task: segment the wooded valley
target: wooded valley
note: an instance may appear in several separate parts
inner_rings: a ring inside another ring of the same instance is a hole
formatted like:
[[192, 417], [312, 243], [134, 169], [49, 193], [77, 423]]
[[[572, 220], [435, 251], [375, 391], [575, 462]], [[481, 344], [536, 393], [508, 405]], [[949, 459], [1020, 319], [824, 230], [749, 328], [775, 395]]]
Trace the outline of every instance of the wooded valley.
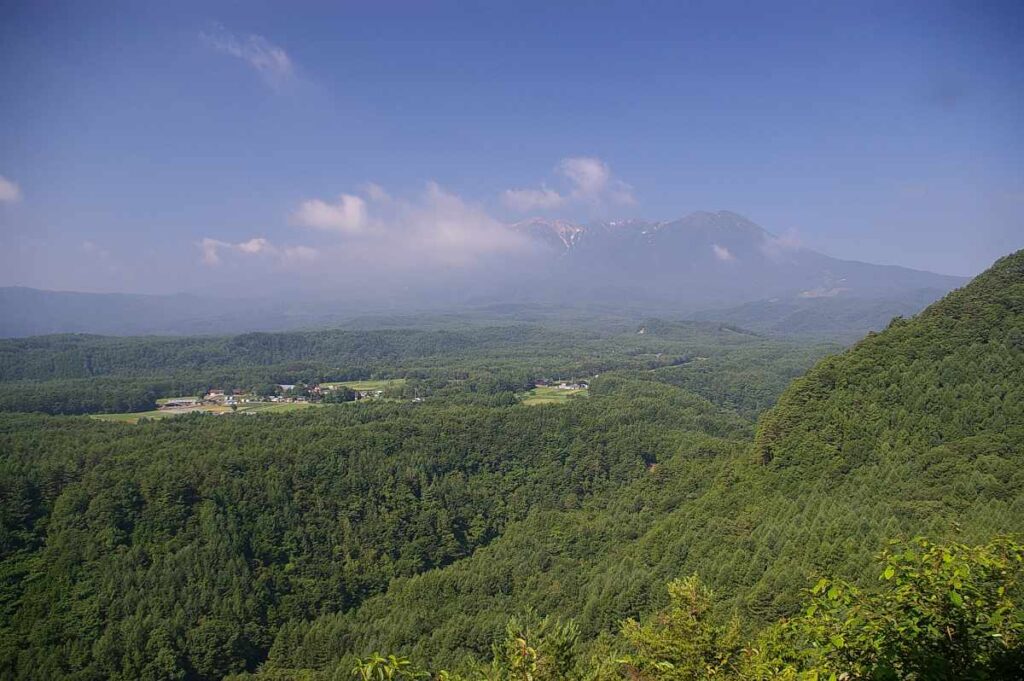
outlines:
[[[177, 339], [52, 336], [0, 341], [0, 676], [13, 679], [386, 679], [422, 677], [480, 679], [1014, 678], [1024, 666], [1023, 549], [1019, 542], [1024, 526], [1024, 252], [1017, 252], [911, 320], [899, 318], [850, 347], [767, 338], [728, 324], [650, 320], [638, 328], [519, 325], [374, 331], [320, 331]], [[323, 405], [293, 413], [190, 415], [131, 424], [100, 422], [89, 414], [152, 410], [157, 398], [266, 384], [318, 382], [403, 377], [403, 386], [378, 400]], [[540, 380], [588, 380], [588, 393], [547, 405], [522, 405], [522, 395]]]

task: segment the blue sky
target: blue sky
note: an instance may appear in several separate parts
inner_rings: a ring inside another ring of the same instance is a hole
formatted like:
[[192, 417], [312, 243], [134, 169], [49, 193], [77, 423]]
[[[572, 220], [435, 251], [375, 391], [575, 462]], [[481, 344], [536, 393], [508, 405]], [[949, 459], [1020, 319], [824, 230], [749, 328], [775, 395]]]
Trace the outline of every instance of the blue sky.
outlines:
[[[395, 250], [395, 268], [416, 257], [446, 268], [501, 251], [501, 223], [541, 214], [579, 220], [633, 216], [661, 220], [700, 210], [730, 209], [829, 255], [970, 275], [1024, 243], [1024, 7], [1018, 2], [988, 2], [354, 3], [5, 3], [0, 28], [0, 284], [76, 290], [170, 292], [222, 282], [241, 271], [278, 273], [325, 266], [340, 251], [371, 259], [383, 244]], [[397, 226], [396, 236], [369, 249], [366, 234]]]

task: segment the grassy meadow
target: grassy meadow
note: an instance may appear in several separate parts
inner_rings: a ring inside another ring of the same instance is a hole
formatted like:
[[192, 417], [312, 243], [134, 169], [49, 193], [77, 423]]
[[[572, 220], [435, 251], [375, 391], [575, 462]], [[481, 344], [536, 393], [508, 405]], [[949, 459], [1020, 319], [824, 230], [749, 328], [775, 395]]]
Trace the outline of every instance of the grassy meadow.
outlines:
[[552, 386], [545, 386], [543, 387], [536, 387], [525, 394], [522, 400], [522, 404], [529, 405], [556, 404], [566, 403], [572, 396], [579, 395], [587, 395], [587, 389], [570, 390], [562, 389]]
[[[127, 413], [93, 414], [89, 418], [106, 421], [135, 424], [141, 419], [165, 419], [189, 413], [199, 412], [217, 415], [233, 412], [231, 407], [222, 405], [202, 405], [196, 407], [171, 410], [155, 410], [143, 412]], [[234, 413], [243, 414], [287, 412], [321, 405], [307, 402], [281, 402], [277, 403], [265, 402], [239, 404]]]

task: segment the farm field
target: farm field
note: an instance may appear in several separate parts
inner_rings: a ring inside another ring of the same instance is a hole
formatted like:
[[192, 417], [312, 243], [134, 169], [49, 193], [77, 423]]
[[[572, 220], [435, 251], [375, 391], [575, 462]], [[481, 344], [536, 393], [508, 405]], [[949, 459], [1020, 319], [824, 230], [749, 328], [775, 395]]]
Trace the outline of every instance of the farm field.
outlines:
[[293, 403], [256, 403], [240, 405], [237, 413], [275, 413], [288, 412], [311, 407], [317, 407], [324, 406], [320, 403], [302, 402], [295, 402]]
[[[231, 407], [220, 405], [204, 405], [199, 407], [170, 410], [155, 410], [143, 412], [127, 413], [95, 414], [90, 415], [90, 418], [106, 421], [135, 424], [142, 418], [151, 419], [163, 419], [195, 412], [200, 412], [218, 415], [232, 412]], [[243, 414], [287, 412], [319, 405], [307, 402], [281, 403], [260, 402], [239, 405], [235, 413]]]
[[528, 405], [557, 404], [565, 403], [571, 397], [575, 395], [587, 396], [587, 389], [578, 389], [574, 390], [562, 389], [552, 386], [547, 386], [543, 387], [538, 387], [526, 392], [521, 404]]

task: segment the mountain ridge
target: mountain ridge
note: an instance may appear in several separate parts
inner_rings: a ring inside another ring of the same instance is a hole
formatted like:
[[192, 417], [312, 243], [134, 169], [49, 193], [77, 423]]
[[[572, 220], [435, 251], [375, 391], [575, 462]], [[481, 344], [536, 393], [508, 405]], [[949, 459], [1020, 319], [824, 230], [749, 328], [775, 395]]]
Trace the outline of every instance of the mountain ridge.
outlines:
[[674, 220], [656, 222], [632, 219], [581, 224], [535, 217], [511, 226], [548, 250], [550, 270], [540, 272], [537, 294], [541, 297], [557, 280], [573, 290], [577, 297], [614, 296], [616, 291], [624, 303], [667, 302], [704, 308], [734, 305], [770, 297], [820, 297], [901, 298], [920, 290], [933, 289], [941, 294], [966, 283], [970, 279], [893, 265], [880, 265], [831, 257], [800, 245], [792, 239], [776, 236], [740, 214], [729, 211], [699, 211]]
[[[753, 247], [761, 248], [763, 255], [787, 262], [786, 254], [801, 254], [851, 266], [865, 266], [884, 269], [893, 272], [909, 272], [940, 279], [948, 283], [964, 283], [971, 278], [933, 272], [899, 265], [874, 263], [825, 255], [774, 234], [742, 215], [731, 211], [715, 211], [696, 211], [674, 220], [650, 221], [634, 218], [619, 220], [578, 223], [562, 219], [531, 218], [511, 224], [511, 229], [549, 243], [561, 243], [567, 252], [594, 238], [629, 238], [639, 235], [653, 241], [655, 236], [682, 232], [691, 237], [695, 235], [703, 237], [714, 246], [727, 247], [728, 241], [743, 238], [749, 240], [742, 247], [750, 253]], [[724, 262], [729, 262], [731, 258], [712, 249], [704, 256], [713, 255]], [[729, 254], [735, 257], [730, 249]]]
[[[833, 258], [773, 234], [738, 213], [699, 211], [678, 219], [656, 222], [637, 219], [582, 223], [534, 217], [508, 226], [533, 245], [526, 255], [510, 257], [499, 267], [466, 271], [443, 281], [417, 281], [416, 286], [378, 286], [334, 290], [322, 284], [305, 295], [277, 290], [259, 298], [232, 299], [186, 293], [162, 295], [59, 292], [19, 287], [0, 288], [0, 338], [56, 333], [147, 334], [179, 335], [320, 328], [342, 324], [355, 317], [415, 310], [470, 311], [499, 303], [520, 303], [573, 308], [603, 306], [638, 314], [677, 317], [774, 298], [793, 301], [817, 298], [888, 301], [888, 309], [910, 314], [969, 279], [907, 268]], [[841, 332], [848, 338], [879, 328], [878, 312], [859, 317], [852, 313]], [[811, 335], [827, 336], [835, 330], [828, 320], [815, 321], [813, 316], [799, 326]], [[774, 325], [785, 327], [788, 314], [780, 310]], [[838, 306], [864, 307], [860, 302], [842, 303]]]

